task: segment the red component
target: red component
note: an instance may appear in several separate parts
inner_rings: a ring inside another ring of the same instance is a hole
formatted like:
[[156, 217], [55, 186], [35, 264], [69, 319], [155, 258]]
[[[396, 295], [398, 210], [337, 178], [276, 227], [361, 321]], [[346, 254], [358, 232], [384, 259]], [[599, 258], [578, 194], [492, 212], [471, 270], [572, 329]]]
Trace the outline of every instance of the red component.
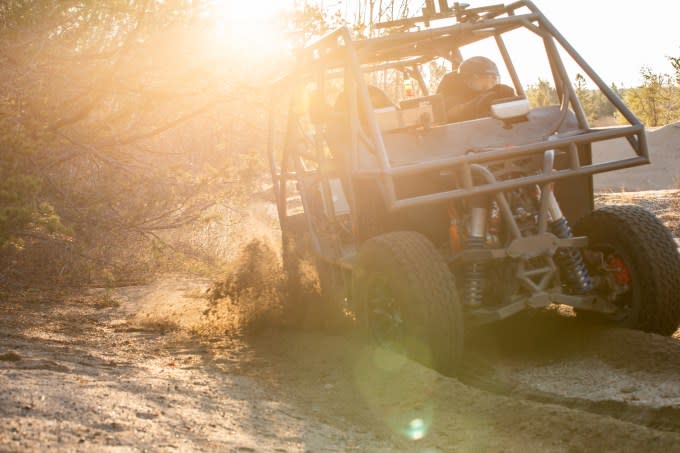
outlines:
[[617, 257], [611, 257], [608, 262], [608, 266], [612, 273], [617, 284], [622, 285], [628, 286], [631, 282], [631, 276], [629, 271], [627, 267], [622, 259]]
[[448, 209], [449, 216], [450, 220], [449, 233], [450, 244], [453, 252], [458, 253], [463, 249], [462, 241], [459, 230], [458, 225], [458, 216], [456, 211], [454, 207], [450, 205]]
[[405, 80], [404, 78], [404, 85], [405, 97], [413, 97], [414, 95], [414, 90], [412, 82], [410, 78], [406, 78]]

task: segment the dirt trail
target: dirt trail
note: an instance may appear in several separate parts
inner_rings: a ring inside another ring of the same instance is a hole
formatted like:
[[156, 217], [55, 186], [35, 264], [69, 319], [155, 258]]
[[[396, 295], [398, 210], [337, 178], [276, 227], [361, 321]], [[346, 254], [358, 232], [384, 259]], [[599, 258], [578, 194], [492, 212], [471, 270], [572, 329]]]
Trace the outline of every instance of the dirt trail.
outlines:
[[680, 341], [637, 332], [594, 329], [553, 313], [537, 314], [541, 319], [520, 318], [495, 329], [481, 341], [471, 339], [468, 365], [460, 381], [440, 375], [409, 360], [369, 346], [357, 336], [267, 330], [250, 339], [231, 338], [202, 324], [207, 303], [201, 296], [207, 283], [177, 278], [142, 287], [95, 291], [79, 297], [32, 293], [0, 303], [0, 451], [314, 451], [386, 451], [440, 452], [457, 451], [680, 451], [679, 395]]

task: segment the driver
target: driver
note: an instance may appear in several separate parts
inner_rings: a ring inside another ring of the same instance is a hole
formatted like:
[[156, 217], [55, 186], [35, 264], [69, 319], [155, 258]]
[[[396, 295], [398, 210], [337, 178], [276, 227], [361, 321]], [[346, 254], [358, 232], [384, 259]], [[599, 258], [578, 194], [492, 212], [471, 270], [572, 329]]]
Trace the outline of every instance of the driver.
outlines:
[[509, 86], [500, 84], [500, 75], [496, 64], [488, 58], [480, 56], [475, 56], [463, 61], [457, 70], [446, 75], [442, 80], [436, 93], [444, 96], [448, 121], [453, 122], [470, 120], [491, 115], [490, 105], [498, 99], [516, 96], [514, 90]]

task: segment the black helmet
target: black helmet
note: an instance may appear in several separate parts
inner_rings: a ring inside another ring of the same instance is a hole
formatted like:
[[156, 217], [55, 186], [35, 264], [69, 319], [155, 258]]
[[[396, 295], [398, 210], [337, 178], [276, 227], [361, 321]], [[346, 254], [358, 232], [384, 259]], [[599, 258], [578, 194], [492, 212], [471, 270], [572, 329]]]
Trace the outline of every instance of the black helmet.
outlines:
[[482, 56], [475, 56], [463, 61], [458, 68], [458, 73], [466, 79], [472, 76], [483, 75], [487, 74], [497, 76], [495, 77], [500, 77], [499, 71], [497, 65], [491, 60]]

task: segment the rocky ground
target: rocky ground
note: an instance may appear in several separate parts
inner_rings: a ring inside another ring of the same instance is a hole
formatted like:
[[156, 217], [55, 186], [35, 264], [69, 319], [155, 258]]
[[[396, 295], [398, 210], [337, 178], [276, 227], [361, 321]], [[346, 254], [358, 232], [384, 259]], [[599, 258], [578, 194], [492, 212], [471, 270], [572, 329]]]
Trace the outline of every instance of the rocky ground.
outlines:
[[[229, 334], [236, 319], [217, 321], [204, 294], [210, 282], [174, 276], [146, 286], [58, 293], [37, 290], [2, 296], [0, 318], [0, 451], [215, 451], [224, 452], [411, 451], [415, 452], [482, 451], [680, 451], [680, 333], [669, 339], [640, 332], [602, 328], [583, 323], [557, 310], [531, 313], [482, 330], [469, 344], [465, 368], [458, 379], [442, 376], [407, 359], [376, 349], [352, 332], [334, 335], [266, 328], [251, 336]], [[678, 193], [666, 191], [643, 194], [609, 194], [598, 197], [598, 203], [621, 202], [648, 203], [678, 235], [674, 204]]]

